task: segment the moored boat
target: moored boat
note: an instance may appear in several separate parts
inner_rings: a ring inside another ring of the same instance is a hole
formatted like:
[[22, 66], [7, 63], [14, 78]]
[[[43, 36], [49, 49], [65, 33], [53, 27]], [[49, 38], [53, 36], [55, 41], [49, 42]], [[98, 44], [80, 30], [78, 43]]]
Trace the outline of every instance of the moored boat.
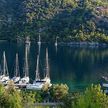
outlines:
[[34, 90], [40, 90], [44, 87], [43, 86], [47, 84], [50, 88], [51, 84], [52, 86], [49, 74], [49, 70], [48, 59], [48, 50], [46, 50], [46, 75], [44, 79], [40, 79], [39, 70], [39, 55], [37, 56], [37, 60], [36, 73], [36, 77], [33, 83], [34, 84], [29, 84], [27, 85], [27, 89], [34, 89], [32, 90], [36, 89]]

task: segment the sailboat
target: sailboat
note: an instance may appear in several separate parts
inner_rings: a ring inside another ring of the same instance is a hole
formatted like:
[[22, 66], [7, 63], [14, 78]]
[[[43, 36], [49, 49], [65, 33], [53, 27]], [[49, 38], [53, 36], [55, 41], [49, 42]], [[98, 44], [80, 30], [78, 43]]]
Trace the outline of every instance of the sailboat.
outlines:
[[14, 73], [14, 77], [12, 79], [14, 83], [18, 83], [20, 79], [19, 70], [19, 65], [18, 58], [18, 54], [16, 54], [16, 60]]
[[3, 53], [3, 66], [1, 70], [0, 81], [1, 83], [6, 84], [7, 84], [10, 79], [9, 80], [9, 76], [7, 64], [5, 53], [5, 50]]
[[23, 68], [24, 74], [25, 74], [23, 78], [20, 79], [19, 84], [23, 84], [21, 85], [25, 84], [24, 85], [29, 83], [29, 73], [28, 60], [28, 46], [29, 45], [25, 44], [25, 56], [24, 69]]
[[47, 51], [46, 54], [46, 66], [47, 64], [46, 69], [46, 75], [44, 79], [40, 79], [39, 70], [39, 54], [37, 57], [37, 61], [36, 72], [36, 76], [34, 81], [33, 84], [26, 85], [28, 86], [25, 88], [30, 89], [41, 90], [45, 84], [49, 84], [47, 85], [51, 86], [49, 74], [48, 60], [48, 51], [46, 50]]
[[35, 80], [34, 80], [33, 84], [26, 85], [28, 86], [25, 88], [29, 89], [32, 89], [41, 90], [44, 84], [44, 81], [41, 81], [39, 71], [39, 54], [37, 57], [37, 62], [36, 69], [35, 73], [36, 72]]

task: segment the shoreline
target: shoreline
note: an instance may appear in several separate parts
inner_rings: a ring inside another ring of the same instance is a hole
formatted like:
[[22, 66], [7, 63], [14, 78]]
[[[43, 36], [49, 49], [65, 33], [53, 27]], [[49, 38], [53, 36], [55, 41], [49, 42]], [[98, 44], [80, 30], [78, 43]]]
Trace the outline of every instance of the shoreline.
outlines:
[[74, 46], [81, 47], [108, 47], [108, 44], [106, 43], [93, 42], [70, 42], [66, 44], [71, 47], [73, 46], [74, 48]]
[[[58, 45], [64, 46], [77, 47], [108, 47], [108, 43], [102, 42], [81, 42], [73, 41], [71, 42], [58, 42]], [[4, 39], [0, 39], [0, 42], [11, 42], [20, 43], [24, 43], [24, 40], [16, 41], [18, 40], [12, 40]], [[43, 44], [54, 44], [54, 42], [44, 42], [42, 41]], [[36, 43], [38, 42], [35, 40], [31, 40], [31, 42]]]

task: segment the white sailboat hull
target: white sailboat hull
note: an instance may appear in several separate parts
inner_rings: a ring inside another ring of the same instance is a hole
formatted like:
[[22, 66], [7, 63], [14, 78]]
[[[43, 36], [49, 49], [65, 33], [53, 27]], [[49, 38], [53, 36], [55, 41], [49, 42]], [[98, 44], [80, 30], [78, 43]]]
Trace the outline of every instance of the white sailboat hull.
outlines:
[[26, 88], [28, 89], [35, 90], [41, 90], [44, 85], [44, 82], [35, 82], [37, 83], [29, 84], [28, 84]]
[[29, 82], [29, 77], [24, 77], [20, 79], [19, 84], [28, 84]]
[[14, 83], [18, 83], [20, 81], [20, 77], [13, 77], [12, 80]]
[[48, 86], [49, 84], [49, 88], [52, 84], [50, 82], [50, 78], [44, 78], [44, 79], [36, 81], [35, 80], [33, 84], [28, 84], [26, 88], [28, 89], [35, 90], [40, 90], [44, 87], [43, 86], [47, 84]]
[[4, 74], [0, 80], [0, 82], [4, 84], [4, 83], [7, 84], [8, 83], [10, 79], [9, 80], [9, 76], [4, 76]]
[[50, 84], [51, 81], [50, 78], [44, 77], [46, 78], [42, 79], [42, 81], [46, 81], [45, 82]]

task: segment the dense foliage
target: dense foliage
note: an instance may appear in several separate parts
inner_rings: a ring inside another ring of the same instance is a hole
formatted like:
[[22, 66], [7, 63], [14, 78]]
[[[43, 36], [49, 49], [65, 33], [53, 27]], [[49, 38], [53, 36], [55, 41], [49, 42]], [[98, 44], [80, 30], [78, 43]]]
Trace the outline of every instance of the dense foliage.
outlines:
[[67, 85], [65, 84], [56, 84], [55, 86], [54, 84], [50, 90], [50, 94], [52, 98], [53, 96], [53, 100], [58, 101], [62, 100], [63, 98], [64, 100], [64, 96], [65, 98], [68, 94], [68, 91], [69, 89]]
[[84, 93], [80, 94], [82, 93], [77, 93], [73, 95], [74, 94], [69, 94], [66, 98], [64, 102], [65, 102], [65, 108], [69, 107], [70, 108], [107, 108], [108, 106], [108, 96], [104, 93], [103, 92], [100, 85], [92, 85], [86, 89]]
[[21, 103], [22, 99], [20, 95], [20, 92], [16, 91], [16, 90], [13, 86], [9, 85], [6, 90], [1, 84], [0, 86], [0, 108], [23, 108], [22, 105], [22, 101]]
[[56, 0], [1, 0], [0, 3], [0, 39], [15, 39], [19, 37], [22, 38], [26, 36], [30, 36], [32, 40], [33, 39], [38, 39], [38, 33], [41, 32], [41, 36], [43, 41], [54, 41], [56, 36], [60, 37], [59, 38], [59, 41], [93, 41], [104, 42], [108, 42], [108, 30], [107, 32], [108, 26], [108, 1], [106, 0]]
[[[0, 108], [25, 108], [30, 107], [28, 108], [33, 108], [33, 105], [36, 103], [49, 102], [60, 101], [64, 99], [64, 97], [66, 97], [68, 93], [68, 89], [67, 85], [63, 84], [61, 84], [53, 85], [49, 90], [49, 87], [46, 91], [46, 89], [39, 90], [41, 91], [32, 90], [20, 89], [16, 89], [13, 83], [14, 82], [9, 82], [9, 83], [5, 88], [4, 86], [0, 84]], [[40, 106], [39, 108], [41, 108]]]
[[13, 82], [10, 82], [5, 88], [4, 86], [0, 84], [0, 108], [25, 108], [29, 106], [30, 104], [30, 108], [32, 108], [32, 105], [36, 102], [40, 102], [42, 101], [41, 94], [41, 93], [37, 91], [32, 91], [22, 90], [18, 89], [18, 91], [13, 84]]
[[[0, 85], [0, 108], [27, 108], [25, 107], [33, 108], [31, 107], [35, 104], [33, 103], [46, 102], [62, 102], [63, 104], [63, 106], [58, 106], [58, 108], [107, 108], [108, 106], [108, 96], [104, 93], [103, 92], [100, 85], [92, 85], [85, 90], [85, 92], [81, 93], [69, 93], [68, 90], [69, 89], [67, 85], [65, 84], [58, 84], [54, 85], [50, 88], [48, 90], [44, 89], [45, 90], [38, 91], [32, 90], [34, 91], [26, 90], [19, 90], [15, 89], [15, 87], [12, 82], [10, 82], [7, 87]], [[41, 107], [42, 106], [38, 107], [41, 108]], [[47, 108], [49, 108], [48, 106]]]
[[108, 104], [108, 98], [102, 91], [100, 86], [92, 86], [86, 90], [83, 96], [80, 96], [77, 103], [74, 107], [75, 108], [83, 108], [81, 107], [86, 108], [107, 108]]

